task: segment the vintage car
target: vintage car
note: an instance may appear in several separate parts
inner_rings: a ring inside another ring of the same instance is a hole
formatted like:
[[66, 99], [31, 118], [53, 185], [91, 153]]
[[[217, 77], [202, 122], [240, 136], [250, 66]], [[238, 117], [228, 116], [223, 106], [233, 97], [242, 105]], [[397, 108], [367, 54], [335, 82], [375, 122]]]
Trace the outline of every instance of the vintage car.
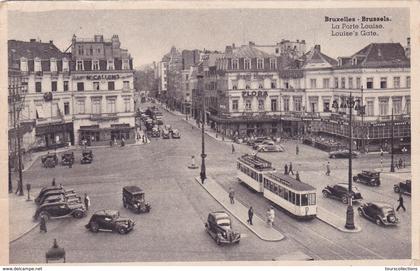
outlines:
[[[349, 150], [336, 150], [338, 151], [333, 151], [329, 152], [329, 158], [349, 158]], [[356, 151], [352, 151], [352, 158], [357, 158], [359, 155], [360, 154]]]
[[380, 172], [374, 171], [362, 170], [362, 172], [357, 174], [356, 176], [353, 176], [353, 181], [363, 183], [372, 186], [379, 186], [380, 184]]
[[41, 161], [44, 167], [47, 168], [54, 168], [58, 163], [58, 158], [56, 154], [55, 153], [51, 154], [49, 153], [41, 157]]
[[154, 137], [158, 137], [160, 136], [160, 132], [158, 128], [159, 127], [153, 127], [152, 130], [151, 136]]
[[394, 208], [389, 204], [381, 202], [372, 202], [368, 203], [363, 203], [358, 209], [359, 215], [373, 221], [378, 225], [396, 225], [399, 221], [396, 216]]
[[61, 160], [61, 164], [63, 165], [67, 165], [74, 164], [74, 152], [67, 152], [63, 154], [62, 155]]
[[239, 243], [241, 237], [240, 233], [233, 230], [231, 224], [231, 220], [229, 216], [226, 212], [222, 211], [217, 211], [209, 214], [207, 221], [205, 224], [205, 229], [208, 234], [215, 240], [218, 245], [224, 244], [235, 243]]
[[68, 197], [64, 194], [61, 194], [57, 195], [50, 195], [48, 196], [44, 199], [42, 204], [60, 202], [68, 202], [70, 203], [77, 202], [81, 203], [82, 202], [81, 197], [77, 196], [71, 195]]
[[140, 188], [136, 186], [125, 186], [122, 191], [123, 195], [123, 204], [124, 208], [128, 208], [138, 213], [143, 213], [150, 212], [151, 207], [149, 203], [145, 201], [145, 195], [144, 191]]
[[247, 144], [253, 146], [253, 147], [267, 140], [271, 140], [271, 138], [267, 137], [256, 137], [258, 138], [249, 139], [247, 142]]
[[170, 133], [167, 129], [163, 129], [162, 132], [162, 138], [165, 139], [170, 139]]
[[[329, 186], [329, 185], [322, 190], [322, 193], [325, 198], [333, 198], [341, 200], [344, 204], [348, 203], [349, 196], [348, 185], [347, 183], [339, 183], [332, 186]], [[360, 192], [359, 191], [356, 186], [352, 186], [352, 191], [351, 195], [353, 203], [354, 202], [360, 201], [363, 199]]]
[[36, 204], [39, 205], [41, 205], [45, 203], [48, 199], [52, 197], [56, 197], [62, 195], [68, 199], [73, 198], [80, 199], [80, 195], [79, 197], [73, 190], [65, 191], [67, 190], [52, 190], [54, 191], [50, 191], [43, 194], [42, 197], [37, 198]]
[[394, 185], [394, 192], [399, 193], [401, 193], [406, 194], [411, 196], [411, 180], [407, 180], [404, 182], [399, 182], [399, 183]]
[[284, 151], [284, 147], [280, 145], [272, 144], [274, 145], [262, 145], [256, 150], [259, 152], [282, 152]]
[[59, 191], [63, 192], [74, 193], [74, 189], [66, 190], [61, 186], [46, 186], [41, 189], [38, 195], [35, 199], [35, 203], [38, 203], [44, 196], [45, 195], [53, 191]]
[[180, 133], [178, 129], [174, 129], [172, 132], [172, 138], [176, 139], [180, 139], [181, 135], [180, 137]]
[[263, 141], [259, 143], [255, 143], [254, 141], [253, 148], [253, 149], [257, 150], [265, 146], [271, 145], [270, 146], [276, 145], [275, 144], [275, 142], [271, 140], [263, 140]]
[[128, 218], [121, 218], [119, 212], [115, 210], [102, 210], [93, 214], [89, 221], [90, 222], [84, 226], [92, 232], [98, 232], [99, 230], [117, 232], [121, 234], [125, 234], [129, 232], [133, 229], [135, 224], [134, 221]]
[[92, 150], [83, 150], [82, 152], [82, 156], [81, 161], [80, 159], [81, 164], [88, 164], [92, 163], [93, 159], [93, 154]]
[[63, 217], [72, 216], [76, 218], [83, 218], [86, 214], [86, 210], [83, 204], [76, 202], [54, 202], [52, 203], [46, 203], [38, 207], [33, 218], [37, 221], [43, 215], [45, 219], [54, 218], [59, 218]]

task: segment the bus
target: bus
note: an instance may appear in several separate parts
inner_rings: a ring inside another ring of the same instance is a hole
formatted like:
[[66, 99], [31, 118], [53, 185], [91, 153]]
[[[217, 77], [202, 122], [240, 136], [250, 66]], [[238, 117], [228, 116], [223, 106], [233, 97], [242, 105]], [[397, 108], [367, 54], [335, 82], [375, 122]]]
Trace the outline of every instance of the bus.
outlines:
[[270, 162], [263, 159], [254, 155], [245, 154], [237, 159], [237, 176], [238, 180], [244, 183], [250, 187], [254, 190], [258, 192], [263, 193], [264, 188], [263, 181], [263, 173], [273, 172], [277, 171], [272, 167], [271, 162]]
[[264, 188], [263, 192], [263, 196], [297, 218], [304, 219], [311, 219], [316, 217], [317, 206], [316, 205], [316, 188], [310, 185], [297, 180], [293, 177], [275, 172], [267, 172], [263, 174], [263, 184]]

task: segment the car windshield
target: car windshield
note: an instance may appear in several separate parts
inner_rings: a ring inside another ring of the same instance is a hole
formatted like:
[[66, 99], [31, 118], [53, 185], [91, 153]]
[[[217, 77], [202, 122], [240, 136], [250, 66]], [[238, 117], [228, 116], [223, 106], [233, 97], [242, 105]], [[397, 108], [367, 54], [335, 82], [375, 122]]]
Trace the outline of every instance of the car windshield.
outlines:
[[140, 200], [140, 201], [144, 199], [144, 195], [142, 194], [136, 194], [132, 196], [134, 197], [133, 198], [136, 200]]
[[394, 213], [394, 212], [393, 208], [389, 207], [382, 207], [382, 213], [385, 214]]

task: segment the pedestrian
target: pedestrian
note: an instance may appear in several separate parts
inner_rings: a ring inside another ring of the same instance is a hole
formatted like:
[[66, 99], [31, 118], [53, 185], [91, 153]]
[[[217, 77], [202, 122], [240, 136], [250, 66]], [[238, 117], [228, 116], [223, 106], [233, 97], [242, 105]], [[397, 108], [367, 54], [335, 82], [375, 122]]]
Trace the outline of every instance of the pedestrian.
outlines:
[[268, 208], [266, 214], [266, 219], [267, 227], [271, 228], [272, 226], [271, 215], [270, 208]]
[[326, 167], [326, 175], [329, 176], [330, 176], [331, 171], [330, 168], [330, 163], [328, 160]]
[[54, 177], [52, 181], [52, 186], [56, 186], [56, 182]]
[[235, 149], [233, 143], [232, 146], [232, 155], [235, 151]]
[[289, 172], [287, 164], [285, 164], [284, 169], [284, 174], [287, 175], [288, 175]]
[[117, 140], [114, 136], [114, 145], [117, 145]]
[[400, 170], [403, 166], [403, 163], [402, 158], [400, 158], [398, 163], [398, 167]]
[[235, 198], [234, 200], [235, 194], [235, 190], [234, 192], [233, 188], [230, 187], [229, 189], [229, 193], [230, 203], [233, 204], [235, 203]]
[[126, 138], [122, 137], [121, 142], [121, 147], [124, 147], [125, 145], [125, 139]]
[[86, 192], [84, 195], [84, 202], [86, 210], [89, 210], [89, 207], [91, 203], [90, 204], [90, 199], [88, 195], [87, 194]]
[[399, 204], [396, 210], [396, 212], [397, 210], [398, 212], [401, 207], [404, 211], [405, 213], [406, 209], [404, 205], [404, 200], [402, 196], [402, 193], [399, 194], [399, 198], [398, 200]]
[[248, 218], [247, 222], [251, 225], [253, 225], [252, 221], [254, 213], [253, 208], [252, 206], [251, 206], [248, 211]]
[[40, 218], [40, 232], [48, 233], [47, 232], [46, 219], [44, 215], [43, 214]]
[[299, 173], [297, 170], [296, 175], [296, 180], [300, 182], [300, 180], [301, 182]]
[[292, 162], [290, 162], [289, 167], [289, 173], [292, 173], [290, 174], [294, 175], [293, 169]]
[[299, 147], [300, 146], [296, 145], [296, 155], [299, 155]]
[[380, 152], [380, 156], [383, 157], [383, 149], [381, 147]]

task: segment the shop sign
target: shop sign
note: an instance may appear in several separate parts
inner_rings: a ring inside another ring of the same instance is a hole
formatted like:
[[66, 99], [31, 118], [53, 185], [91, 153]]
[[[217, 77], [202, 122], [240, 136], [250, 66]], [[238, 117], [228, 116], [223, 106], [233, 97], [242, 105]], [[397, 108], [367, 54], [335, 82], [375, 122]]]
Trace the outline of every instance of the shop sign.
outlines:
[[95, 74], [93, 75], [78, 75], [73, 77], [74, 80], [84, 80], [82, 79], [91, 80], [116, 80], [121, 79], [133, 77], [130, 75], [121, 76], [117, 74]]
[[266, 91], [242, 91], [242, 96], [245, 97], [251, 97], [249, 96], [253, 97], [255, 96], [258, 97], [266, 97], [268, 96], [268, 92]]

